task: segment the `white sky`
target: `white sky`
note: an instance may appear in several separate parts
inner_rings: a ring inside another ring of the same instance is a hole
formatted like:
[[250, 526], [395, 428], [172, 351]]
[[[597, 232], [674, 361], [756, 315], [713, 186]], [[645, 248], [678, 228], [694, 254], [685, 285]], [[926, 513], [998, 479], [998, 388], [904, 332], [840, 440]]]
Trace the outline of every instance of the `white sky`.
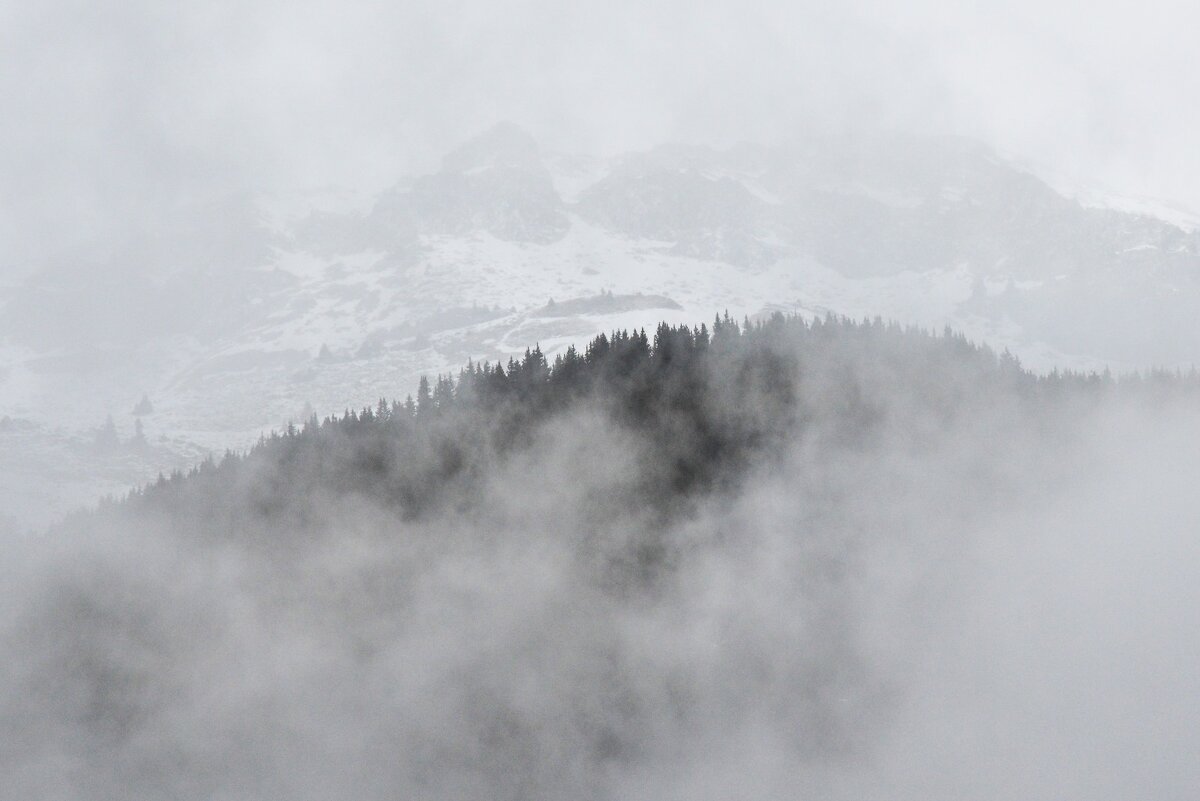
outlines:
[[214, 0], [186, 5], [150, 0], [0, 0], [0, 276], [64, 248], [151, 224], [159, 208], [229, 190], [334, 184], [382, 188], [406, 171], [427, 168], [450, 146], [502, 119], [512, 119], [557, 149], [613, 152], [675, 139], [723, 144], [742, 139], [779, 139], [800, 127], [849, 128], [872, 126], [970, 134], [1046, 166], [1075, 181], [1200, 206], [1200, 161], [1192, 134], [1200, 128], [1200, 72], [1193, 63], [1200, 31], [1200, 4], [1174, 0], [939, 3], [930, 0], [825, 2], [563, 0], [342, 0]]

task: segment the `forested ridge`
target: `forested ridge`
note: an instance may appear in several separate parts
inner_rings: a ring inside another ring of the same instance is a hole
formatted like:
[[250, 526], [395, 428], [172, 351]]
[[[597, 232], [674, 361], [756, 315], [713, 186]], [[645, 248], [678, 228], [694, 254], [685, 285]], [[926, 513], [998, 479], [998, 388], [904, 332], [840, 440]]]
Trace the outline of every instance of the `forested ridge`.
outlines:
[[[73, 517], [4, 562], [7, 602], [0, 610], [0, 648], [14, 657], [0, 665], [0, 797], [128, 798], [593, 799], [792, 796], [798, 776], [825, 798], [893, 797], [893, 786], [873, 761], [927, 720], [911, 711], [912, 698], [939, 701], [921, 682], [928, 668], [954, 663], [958, 610], [987, 576], [981, 554], [1021, 554], [1098, 500], [1060, 504], [1096, 467], [1110, 470], [1131, 422], [1195, 407], [1197, 376], [1159, 373], [1116, 380], [1107, 374], [1029, 373], [1013, 358], [961, 337], [882, 322], [775, 317], [751, 324], [722, 317], [710, 325], [613, 332], [548, 360], [538, 347], [504, 364], [468, 364], [455, 376], [422, 381], [415, 396], [287, 427], [243, 454], [229, 454]], [[1022, 585], [984, 606], [1006, 620], [1038, 586]]]
[[[869, 442], [874, 430], [902, 415], [918, 448], [921, 430], [1007, 403], [1021, 410], [1026, 424], [1053, 428], [1060, 419], [1114, 395], [1159, 398], [1194, 393], [1200, 382], [1195, 373], [1158, 371], [1121, 377], [1056, 370], [1044, 376], [1028, 372], [1009, 352], [998, 353], [947, 328], [940, 333], [884, 321], [775, 315], [762, 321], [737, 323], [726, 315], [696, 327], [661, 324], [652, 332], [623, 330], [597, 336], [580, 351], [572, 345], [549, 362], [538, 346], [505, 363], [469, 363], [457, 374], [422, 379], [415, 395], [323, 418], [313, 417], [263, 437], [247, 454], [229, 453], [135, 490], [121, 502], [106, 501], [102, 510], [167, 513], [183, 524], [226, 533], [282, 515], [309, 516], [306, 507], [330, 493], [363, 496], [410, 519], [430, 512], [451, 497], [461, 507], [490, 462], [520, 449], [540, 426], [574, 408], [592, 408], [652, 446], [652, 463], [640, 464], [634, 487], [639, 500], [666, 514], [691, 495], [735, 484], [751, 457], [767, 457], [786, 437], [811, 433], [849, 449]], [[270, 480], [245, 482], [250, 474]]]

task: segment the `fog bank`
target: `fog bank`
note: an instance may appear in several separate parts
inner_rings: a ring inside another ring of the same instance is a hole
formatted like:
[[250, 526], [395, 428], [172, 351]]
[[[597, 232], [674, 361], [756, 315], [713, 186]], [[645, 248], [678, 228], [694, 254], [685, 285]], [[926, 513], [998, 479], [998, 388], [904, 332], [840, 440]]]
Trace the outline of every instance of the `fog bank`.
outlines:
[[[479, 450], [477, 483], [444, 483], [436, 511], [410, 518], [324, 483], [308, 516], [241, 520], [239, 536], [213, 539], [184, 520], [133, 515], [97, 517], [76, 535], [5, 543], [5, 596], [0, 624], [7, 660], [0, 672], [2, 797], [427, 798], [1066, 798], [1186, 798], [1197, 785], [1192, 732], [1198, 678], [1191, 669], [1200, 640], [1187, 623], [1196, 600], [1196, 453], [1200, 424], [1192, 408], [1115, 396], [1087, 411], [1039, 420], [1006, 395], [973, 395], [937, 419], [935, 395], [878, 394], [893, 366], [844, 375], [847, 362], [835, 359], [804, 372], [810, 419], [751, 462], [730, 489], [699, 493], [675, 509], [635, 500], [664, 467], [662, 450], [601, 407], [582, 404], [535, 427], [529, 443], [510, 452]], [[271, 487], [298, 477], [249, 460], [241, 489], [270, 507]], [[841, 408], [847, 386], [860, 387], [862, 398]]]

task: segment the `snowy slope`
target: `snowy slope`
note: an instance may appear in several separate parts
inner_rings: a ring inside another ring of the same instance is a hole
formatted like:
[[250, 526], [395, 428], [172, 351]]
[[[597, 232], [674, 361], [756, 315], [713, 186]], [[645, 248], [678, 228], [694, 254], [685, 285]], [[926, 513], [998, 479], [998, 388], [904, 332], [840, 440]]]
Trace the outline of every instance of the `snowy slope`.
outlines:
[[[68, 506], [228, 448], [245, 447], [261, 433], [313, 410], [322, 415], [412, 391], [419, 374], [456, 369], [468, 359], [504, 359], [536, 342], [551, 353], [603, 330], [669, 321], [698, 323], [726, 310], [738, 318], [778, 311], [887, 317], [931, 327], [949, 324], [1012, 351], [1036, 368], [1190, 364], [1200, 352], [1200, 233], [1157, 215], [1081, 203], [977, 144], [966, 140], [904, 137], [797, 141], [780, 147], [743, 146], [723, 151], [677, 144], [609, 160], [543, 153], [530, 135], [506, 124], [448, 154], [439, 172], [405, 179], [379, 196], [332, 189], [237, 198], [200, 208], [100, 263], [49, 266], [22, 284], [0, 290], [0, 421], [2, 447], [0, 510], [25, 521], [44, 521]], [[125, 440], [133, 435], [132, 407], [145, 392], [155, 409], [141, 418], [151, 447], [98, 451], [93, 431], [111, 414]]]

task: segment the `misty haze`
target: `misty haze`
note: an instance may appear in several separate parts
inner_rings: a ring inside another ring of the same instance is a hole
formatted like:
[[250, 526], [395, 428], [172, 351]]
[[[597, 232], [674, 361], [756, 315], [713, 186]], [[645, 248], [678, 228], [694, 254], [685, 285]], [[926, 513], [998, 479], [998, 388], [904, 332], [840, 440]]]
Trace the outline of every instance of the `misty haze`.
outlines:
[[934, 3], [546, 3], [223, 2], [178, 8], [131, 0], [99, 4], [0, 0], [0, 790], [0, 799], [490, 799], [1178, 800], [1200, 798], [1200, 371], [1200, 174], [1194, 5], [1166, 0], [949, 9]]

